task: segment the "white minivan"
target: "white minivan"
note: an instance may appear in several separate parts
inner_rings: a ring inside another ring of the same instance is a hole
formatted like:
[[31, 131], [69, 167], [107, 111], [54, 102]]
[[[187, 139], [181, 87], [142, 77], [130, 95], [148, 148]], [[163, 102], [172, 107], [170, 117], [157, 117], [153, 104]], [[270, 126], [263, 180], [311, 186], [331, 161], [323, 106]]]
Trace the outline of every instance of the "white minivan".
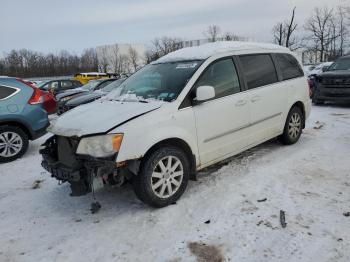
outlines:
[[175, 202], [184, 193], [189, 179], [194, 178], [197, 171], [248, 149], [275, 137], [279, 137], [283, 144], [292, 144], [298, 141], [310, 112], [309, 86], [300, 64], [292, 52], [285, 48], [271, 44], [265, 44], [242, 42], [217, 42], [194, 47], [185, 48], [171, 53], [146, 66], [131, 76], [116, 90], [97, 101], [76, 108], [60, 117], [48, 130], [54, 135], [45, 142], [40, 151], [43, 157], [42, 165], [52, 176], [61, 181], [70, 183], [73, 196], [85, 194], [96, 188], [95, 184], [115, 184], [120, 185], [125, 181], [132, 181], [137, 198], [154, 207], [163, 207]]

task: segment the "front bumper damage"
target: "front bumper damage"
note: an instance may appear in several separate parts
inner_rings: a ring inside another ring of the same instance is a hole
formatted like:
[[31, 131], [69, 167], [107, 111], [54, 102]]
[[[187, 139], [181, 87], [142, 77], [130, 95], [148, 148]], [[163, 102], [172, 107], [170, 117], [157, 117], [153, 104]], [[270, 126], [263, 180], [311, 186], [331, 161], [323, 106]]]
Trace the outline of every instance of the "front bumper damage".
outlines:
[[71, 189], [71, 196], [79, 196], [84, 195], [92, 191], [94, 182], [96, 180], [102, 181], [103, 184], [110, 182], [112, 184], [116, 182], [115, 177], [117, 173], [116, 162], [115, 163], [116, 155], [108, 158], [95, 158], [88, 156], [79, 155], [75, 154], [79, 142], [79, 138], [71, 138], [58, 136], [54, 135], [47, 140], [39, 151], [43, 158], [41, 165], [46, 170], [55, 178], [61, 182], [69, 182]]

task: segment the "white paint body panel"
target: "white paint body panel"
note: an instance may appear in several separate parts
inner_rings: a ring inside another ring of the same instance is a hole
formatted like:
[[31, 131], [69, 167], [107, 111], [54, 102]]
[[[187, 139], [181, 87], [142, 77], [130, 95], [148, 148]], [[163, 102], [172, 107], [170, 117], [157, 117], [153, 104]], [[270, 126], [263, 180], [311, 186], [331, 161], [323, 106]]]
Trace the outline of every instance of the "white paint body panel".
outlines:
[[[289, 111], [293, 104], [299, 101], [303, 103], [305, 108], [305, 116], [309, 117], [311, 105], [306, 77], [302, 77], [246, 91], [233, 95], [214, 100], [198, 105], [179, 109], [180, 105], [200, 75], [210, 63], [220, 58], [234, 55], [264, 53], [293, 53], [284, 48], [270, 48], [266, 45], [262, 48], [246, 47], [242, 46], [236, 50], [220, 51], [207, 58], [188, 82], [176, 100], [170, 103], [158, 102], [147, 103], [129, 102], [124, 103], [110, 102], [105, 105], [97, 102], [76, 109], [63, 115], [51, 129], [53, 133], [66, 136], [75, 135], [79, 136], [102, 132], [110, 129], [110, 133], [123, 133], [124, 137], [116, 161], [118, 162], [142, 158], [152, 146], [161, 141], [171, 138], [181, 139], [189, 145], [196, 160], [196, 165], [198, 170], [212, 164], [234, 155], [276, 136], [281, 134]], [[247, 101], [243, 106], [237, 108], [234, 104], [241, 100]], [[172, 60], [181, 55], [181, 52], [167, 58]], [[147, 113], [128, 121], [126, 120], [146, 112]], [[187, 50], [184, 54], [192, 54]], [[256, 97], [260, 98], [255, 101]]]

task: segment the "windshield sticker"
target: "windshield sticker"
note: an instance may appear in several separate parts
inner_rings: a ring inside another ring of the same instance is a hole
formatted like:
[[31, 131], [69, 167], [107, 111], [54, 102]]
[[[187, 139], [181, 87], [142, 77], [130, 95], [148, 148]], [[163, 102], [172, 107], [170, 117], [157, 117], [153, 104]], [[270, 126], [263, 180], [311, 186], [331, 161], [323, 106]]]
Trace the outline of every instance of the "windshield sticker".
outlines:
[[195, 68], [197, 65], [197, 63], [188, 63], [184, 64], [178, 64], [176, 67], [176, 69], [184, 69]]

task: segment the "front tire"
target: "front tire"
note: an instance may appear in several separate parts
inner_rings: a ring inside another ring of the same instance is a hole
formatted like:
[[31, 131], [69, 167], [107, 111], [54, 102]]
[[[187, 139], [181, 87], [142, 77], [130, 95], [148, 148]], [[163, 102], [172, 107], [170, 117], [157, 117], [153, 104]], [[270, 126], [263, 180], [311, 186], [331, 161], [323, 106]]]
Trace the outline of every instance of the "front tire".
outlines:
[[13, 161], [23, 156], [26, 151], [27, 151], [29, 142], [28, 137], [21, 128], [14, 126], [5, 125], [0, 127], [0, 163], [4, 163]]
[[134, 177], [133, 184], [135, 193], [140, 200], [149, 205], [154, 207], [161, 208], [173, 203], [181, 197], [187, 186], [189, 178], [190, 168], [189, 161], [185, 153], [179, 148], [172, 146], [164, 146], [166, 147], [159, 148], [146, 156], [141, 165], [139, 174]]
[[302, 110], [298, 107], [294, 106], [290, 111], [287, 117], [283, 133], [279, 138], [282, 143], [286, 145], [290, 145], [296, 143], [299, 139], [302, 133], [302, 130], [304, 126], [304, 123], [305, 119]]

